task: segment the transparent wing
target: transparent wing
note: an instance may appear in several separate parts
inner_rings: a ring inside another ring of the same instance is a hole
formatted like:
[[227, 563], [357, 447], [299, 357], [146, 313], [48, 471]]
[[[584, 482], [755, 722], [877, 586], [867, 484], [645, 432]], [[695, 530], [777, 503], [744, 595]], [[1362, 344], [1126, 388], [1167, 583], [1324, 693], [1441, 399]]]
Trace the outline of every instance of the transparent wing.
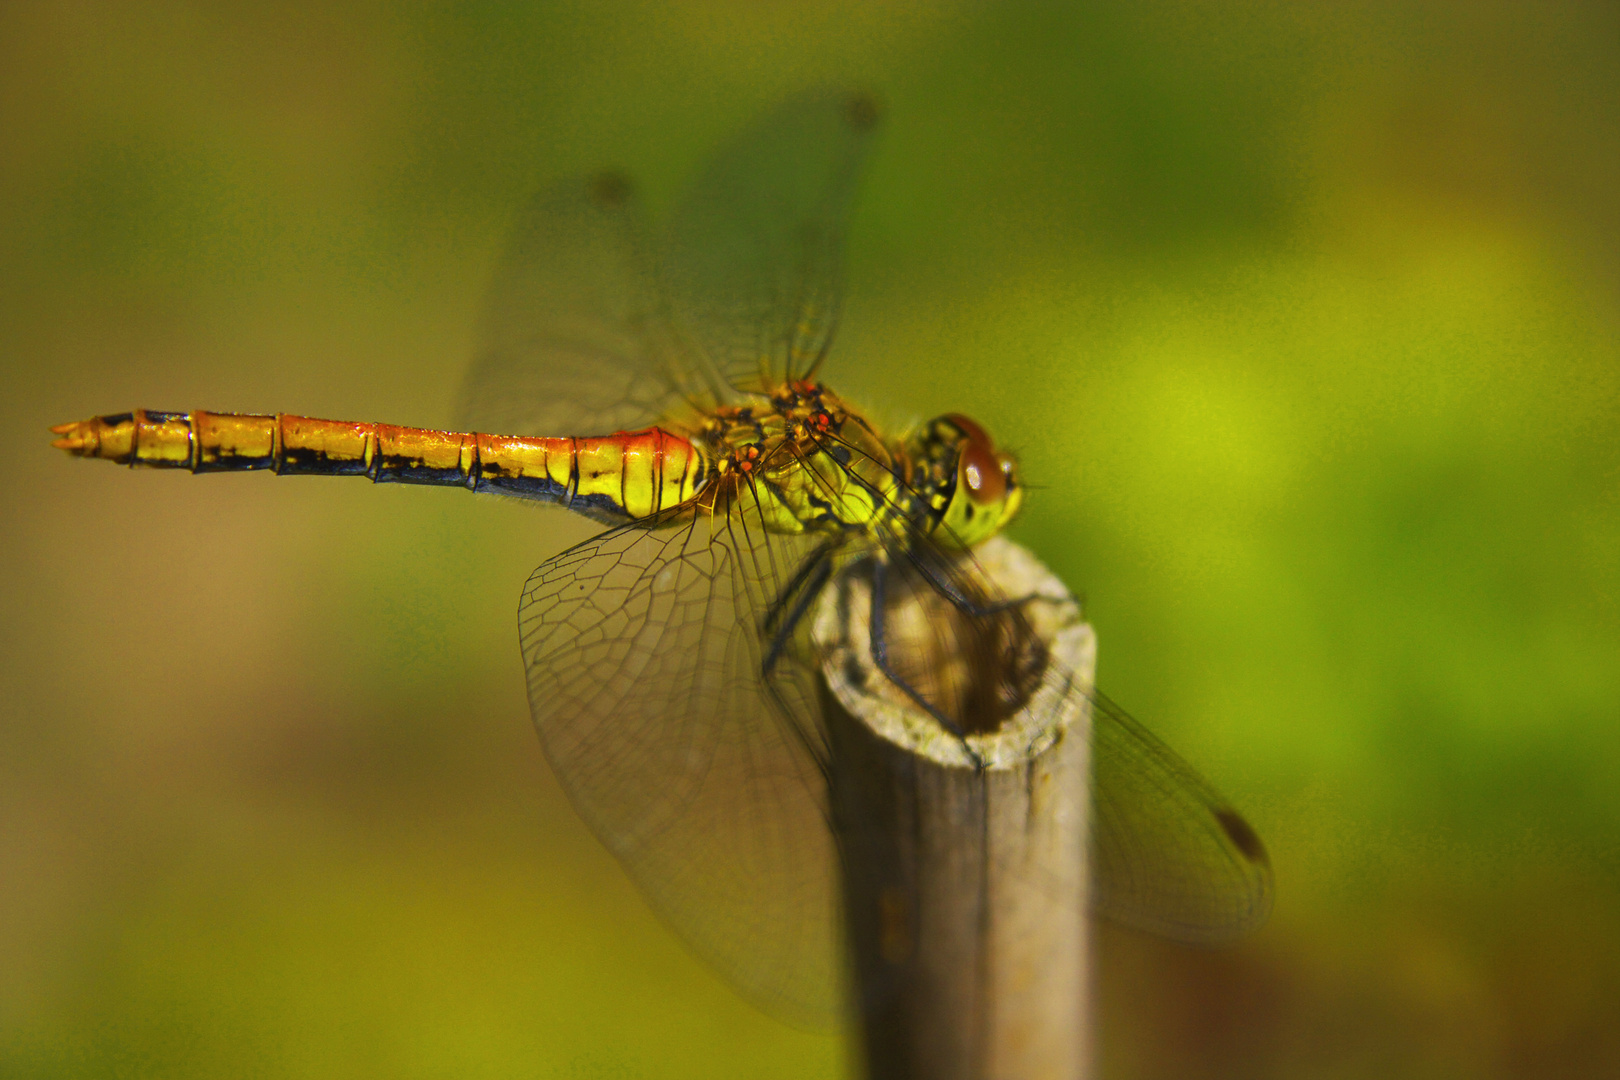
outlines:
[[829, 344], [838, 312], [844, 237], [860, 169], [878, 119], [878, 108], [870, 97], [845, 91], [825, 91], [788, 101], [725, 147], [711, 160], [669, 223], [663, 262], [664, 279], [676, 325], [695, 349], [715, 382], [748, 392], [812, 373]]
[[[1099, 914], [1139, 929], [1189, 943], [1216, 943], [1237, 939], [1265, 922], [1272, 903], [1272, 874], [1265, 848], [1254, 830], [1190, 765], [1105, 696], [1073, 678], [1077, 693], [1087, 693], [1093, 704], [1093, 904]], [[951, 603], [937, 605], [915, 656], [890, 655], [890, 669], [942, 715], [968, 730], [978, 726], [971, 717], [988, 717], [993, 724], [1017, 706], [1040, 673], [1039, 660], [1032, 661], [1030, 630], [1020, 611], [1031, 598], [1000, 595], [969, 553], [946, 552], [906, 514], [890, 513], [878, 538], [895, 566], [909, 568], [893, 582], [889, 603], [903, 607], [909, 590], [930, 587]], [[954, 666], [949, 658], [969, 658], [970, 679], [958, 679], [954, 689], [940, 676]]]
[[539, 194], [518, 222], [493, 282], [487, 302], [479, 351], [464, 383], [455, 421], [461, 429], [512, 435], [585, 436], [649, 426], [659, 420], [688, 387], [670, 363], [666, 337], [660, 335], [653, 273], [639, 203], [628, 181], [615, 173], [567, 178]]
[[1272, 877], [1268, 856], [1253, 828], [1201, 777], [1174, 752], [1102, 694], [1093, 693], [1093, 735], [1094, 812], [1093, 833], [1094, 905], [1100, 914], [1130, 926], [1177, 940], [1196, 943], [1231, 941], [1260, 926], [1272, 904]]
[[787, 667], [769, 688], [762, 680], [761, 619], [809, 551], [790, 539], [762, 534], [753, 511], [735, 509], [725, 517], [689, 509], [654, 528], [627, 526], [604, 534], [546, 562], [531, 575], [520, 604], [520, 630], [533, 716], [554, 769], [576, 808], [658, 910], [695, 950], [760, 1004], [792, 1021], [813, 1025], [826, 1024], [838, 1015], [841, 965], [835, 848], [828, 824], [820, 729], [803, 669]]

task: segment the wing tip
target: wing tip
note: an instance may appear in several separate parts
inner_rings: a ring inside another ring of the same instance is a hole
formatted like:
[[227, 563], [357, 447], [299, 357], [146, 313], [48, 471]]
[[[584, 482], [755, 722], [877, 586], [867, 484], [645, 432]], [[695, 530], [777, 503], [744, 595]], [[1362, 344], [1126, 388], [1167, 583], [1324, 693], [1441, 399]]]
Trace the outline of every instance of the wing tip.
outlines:
[[844, 120], [851, 129], [859, 133], [865, 133], [874, 130], [880, 123], [886, 110], [880, 98], [875, 92], [864, 89], [848, 92], [844, 102]]
[[635, 195], [635, 185], [627, 173], [617, 168], [603, 168], [590, 175], [586, 183], [586, 194], [591, 203], [601, 209], [612, 210], [622, 209], [629, 204]]
[[1241, 815], [1229, 807], [1222, 807], [1215, 810], [1214, 815], [1222, 831], [1242, 855], [1252, 864], [1270, 869], [1269, 856], [1261, 840], [1255, 831]]

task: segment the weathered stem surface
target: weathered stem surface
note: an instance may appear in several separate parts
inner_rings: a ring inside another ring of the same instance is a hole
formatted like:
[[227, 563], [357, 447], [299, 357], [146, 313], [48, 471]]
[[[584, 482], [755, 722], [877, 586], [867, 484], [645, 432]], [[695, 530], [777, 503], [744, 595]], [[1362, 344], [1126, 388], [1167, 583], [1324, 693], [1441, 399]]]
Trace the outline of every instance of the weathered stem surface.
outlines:
[[[1096, 639], [1062, 584], [1023, 548], [998, 538], [975, 551], [976, 562], [1003, 596], [1063, 597], [1024, 604], [1025, 616], [1053, 659], [1024, 707], [987, 733], [957, 738], [876, 670], [869, 642], [871, 574], [845, 573], [824, 600], [813, 632], [823, 656], [823, 694], [833, 751], [833, 808], [844, 860], [846, 914], [868, 1073], [875, 1080], [1076, 1080], [1090, 1075], [1087, 885], [1090, 707], [1085, 692], [1093, 677]], [[939, 643], [942, 614], [920, 603], [909, 619], [903, 610], [885, 621], [890, 656]]]

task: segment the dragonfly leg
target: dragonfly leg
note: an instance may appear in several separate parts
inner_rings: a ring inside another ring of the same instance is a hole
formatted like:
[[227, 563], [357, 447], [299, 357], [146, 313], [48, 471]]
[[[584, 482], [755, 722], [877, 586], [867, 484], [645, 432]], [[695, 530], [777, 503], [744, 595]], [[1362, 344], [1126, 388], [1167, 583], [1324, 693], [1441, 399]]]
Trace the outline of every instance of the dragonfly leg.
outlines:
[[1020, 608], [1034, 601], [1044, 601], [1052, 603], [1072, 603], [1072, 599], [1068, 597], [1052, 597], [1037, 593], [990, 603], [979, 603], [956, 586], [946, 574], [927, 557], [911, 553], [911, 562], [937, 591], [965, 614], [975, 617], [989, 616]]
[[[761, 636], [775, 638], [785, 613], [799, 610], [794, 598], [799, 596], [813, 576], [820, 574], [824, 585], [826, 575], [830, 570], [822, 570], [823, 563], [830, 566], [829, 557], [843, 544], [843, 537], [833, 537], [824, 541], [802, 560], [792, 576], [771, 601], [761, 622]], [[816, 590], [810, 590], [812, 598]]]
[[842, 544], [839, 539], [826, 542], [805, 558], [788, 583], [771, 603], [761, 623], [761, 637], [769, 636], [769, 643], [761, 667], [762, 681], [772, 695], [776, 696], [791, 733], [826, 775], [828, 754], [824, 740], [798, 722], [796, 710], [780, 698], [773, 676], [799, 625], [830, 579], [834, 568], [831, 554]]
[[982, 767], [983, 760], [974, 748], [967, 743], [965, 731], [914, 688], [891, 667], [888, 661], [885, 627], [885, 604], [887, 564], [883, 559], [873, 559], [873, 565], [869, 631], [870, 647], [874, 666], [944, 728], [959, 740], [976, 768]]
[[[772, 635], [762, 667], [764, 675], [769, 677], [811, 604], [815, 601], [830, 578], [832, 571], [832, 561], [828, 556], [832, 545], [825, 545], [810, 556], [771, 606], [763, 622], [764, 627]], [[791, 607], [787, 606], [791, 597]]]

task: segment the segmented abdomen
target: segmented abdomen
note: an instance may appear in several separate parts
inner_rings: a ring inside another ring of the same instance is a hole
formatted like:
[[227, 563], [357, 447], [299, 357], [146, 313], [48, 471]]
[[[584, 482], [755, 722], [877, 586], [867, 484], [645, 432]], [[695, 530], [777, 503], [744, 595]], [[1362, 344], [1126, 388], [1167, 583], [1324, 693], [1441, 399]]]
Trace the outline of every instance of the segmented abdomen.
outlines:
[[687, 440], [657, 428], [599, 437], [571, 438], [516, 437], [325, 420], [292, 415], [140, 412], [100, 417], [55, 428], [57, 446], [74, 454], [134, 465], [179, 468], [200, 472], [268, 469], [278, 474], [363, 475], [377, 481], [465, 487], [554, 502], [599, 518], [646, 517], [684, 502], [703, 487], [712, 471], [702, 453]]

